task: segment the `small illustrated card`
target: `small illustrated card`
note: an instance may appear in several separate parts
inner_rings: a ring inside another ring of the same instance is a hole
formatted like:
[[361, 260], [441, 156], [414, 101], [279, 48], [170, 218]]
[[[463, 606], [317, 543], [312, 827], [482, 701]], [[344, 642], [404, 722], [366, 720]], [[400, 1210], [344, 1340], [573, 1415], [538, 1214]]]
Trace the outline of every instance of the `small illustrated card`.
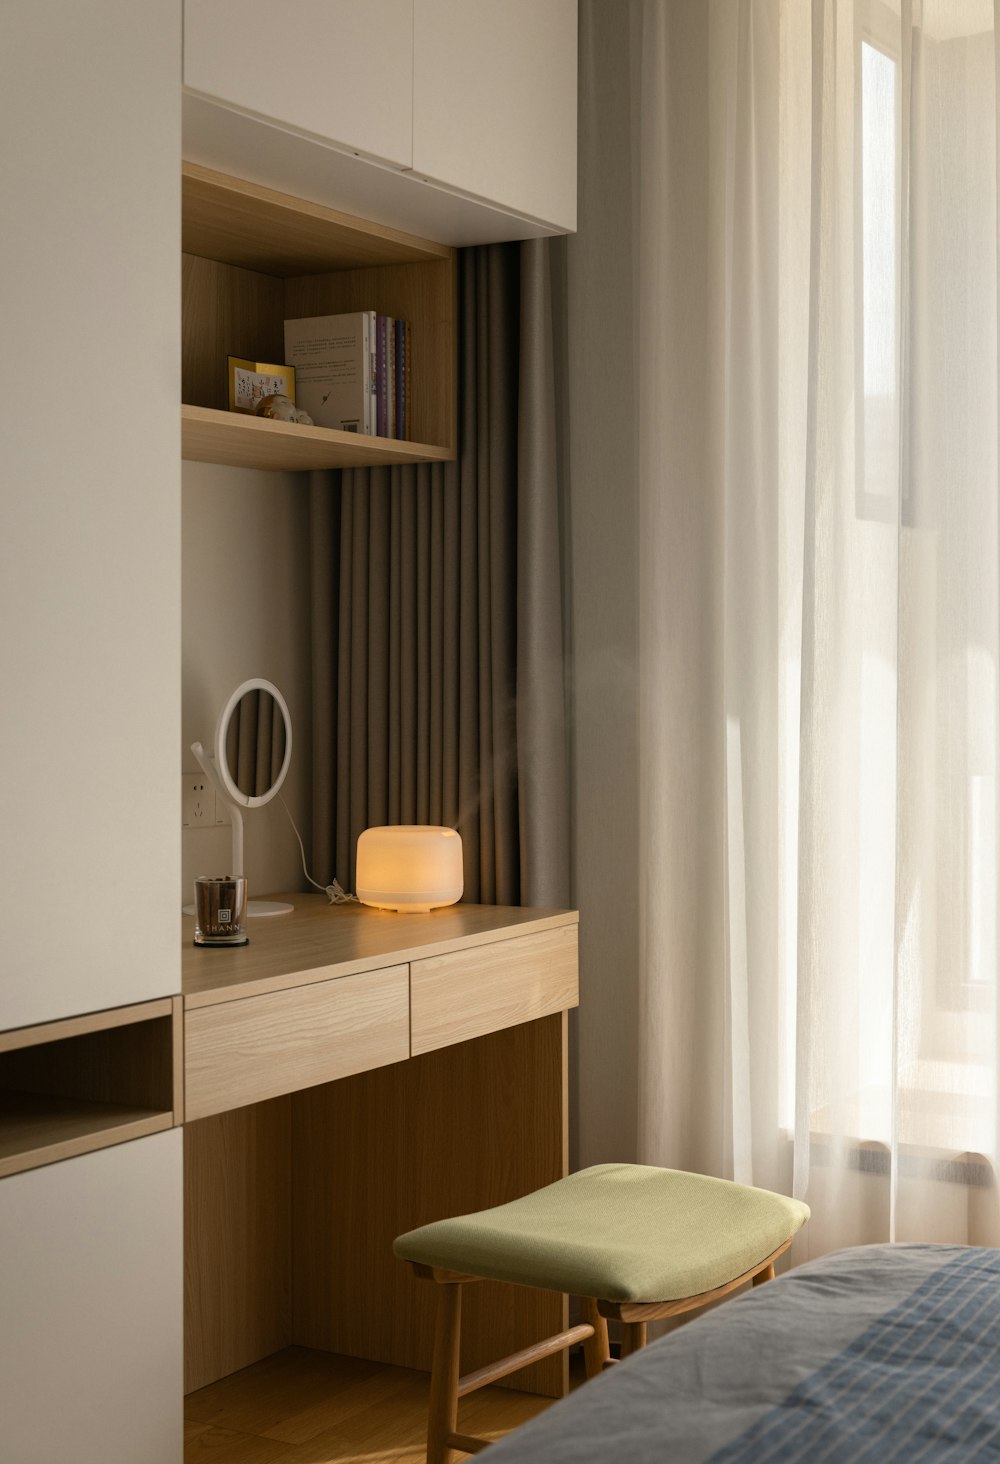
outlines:
[[261, 401], [268, 396], [286, 396], [291, 403], [295, 404], [295, 370], [292, 366], [254, 361], [228, 356], [229, 378], [229, 407], [231, 411], [253, 414]]

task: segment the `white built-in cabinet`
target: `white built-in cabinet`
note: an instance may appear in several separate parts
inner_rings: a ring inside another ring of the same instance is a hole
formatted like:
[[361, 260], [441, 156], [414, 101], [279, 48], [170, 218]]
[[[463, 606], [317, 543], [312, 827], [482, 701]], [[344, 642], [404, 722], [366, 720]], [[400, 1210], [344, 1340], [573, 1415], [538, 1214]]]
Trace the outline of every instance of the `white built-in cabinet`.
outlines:
[[3, 1179], [0, 1190], [0, 1458], [9, 1464], [182, 1464], [182, 1140], [180, 1128], [158, 1135]]
[[184, 0], [184, 153], [187, 160], [453, 246], [573, 231], [576, 223], [577, 0], [304, 0], [277, 12], [268, 0]]
[[398, 169], [412, 166], [413, 0], [297, 0], [292, 6], [276, 7], [271, 0], [185, 0], [184, 81], [188, 88], [320, 138], [332, 139]]
[[413, 103], [413, 170], [425, 178], [496, 203], [517, 214], [549, 223], [555, 232], [572, 232], [576, 226], [577, 76], [577, 0], [414, 0]]
[[182, 1137], [173, 1127], [170, 1032], [180, 977], [175, 890], [180, 841], [176, 754], [180, 725], [180, 448], [176, 402], [180, 365], [180, 0], [33, 0], [4, 6], [0, 62], [3, 374], [0, 404], [0, 883], [4, 901], [0, 982], [0, 1457], [4, 1464], [179, 1464], [182, 1448]]
[[175, 397], [180, 370], [180, 282], [176, 256], [180, 219], [180, 0], [90, 0], [86, 5], [40, 2], [5, 6], [0, 61], [3, 240], [0, 304], [5, 358], [0, 403], [0, 770], [0, 881], [4, 913], [0, 967], [0, 1031], [164, 996], [180, 989], [173, 899], [180, 848], [176, 754], [180, 721], [180, 450]]
[[[177, 1109], [179, 955], [175, 890], [181, 843], [176, 753], [180, 737], [180, 277], [181, 159], [224, 173], [448, 246], [545, 235], [575, 227], [576, 0], [307, 0], [283, 9], [261, 0], [34, 0], [5, 7], [0, 62], [4, 263], [0, 291], [6, 369], [0, 403], [0, 871], [5, 910], [0, 989], [0, 1460], [21, 1464], [178, 1464], [181, 1456], [182, 1140]], [[448, 422], [427, 426], [428, 457], [449, 455]], [[239, 236], [204, 259], [231, 262], [248, 241]], [[431, 404], [453, 414], [453, 390], [435, 389]], [[446, 251], [419, 269], [452, 269]]]

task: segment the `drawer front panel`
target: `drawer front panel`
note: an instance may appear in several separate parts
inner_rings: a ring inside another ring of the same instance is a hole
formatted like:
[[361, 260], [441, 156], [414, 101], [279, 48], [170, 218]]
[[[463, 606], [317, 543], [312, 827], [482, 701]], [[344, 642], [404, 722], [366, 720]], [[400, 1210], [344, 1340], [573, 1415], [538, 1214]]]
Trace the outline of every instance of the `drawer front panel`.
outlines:
[[411, 963], [411, 1049], [414, 1056], [561, 1011], [578, 1004], [578, 927], [570, 925]]
[[190, 1121], [402, 1060], [409, 1055], [408, 967], [398, 966], [193, 1010], [185, 1016], [185, 1118]]

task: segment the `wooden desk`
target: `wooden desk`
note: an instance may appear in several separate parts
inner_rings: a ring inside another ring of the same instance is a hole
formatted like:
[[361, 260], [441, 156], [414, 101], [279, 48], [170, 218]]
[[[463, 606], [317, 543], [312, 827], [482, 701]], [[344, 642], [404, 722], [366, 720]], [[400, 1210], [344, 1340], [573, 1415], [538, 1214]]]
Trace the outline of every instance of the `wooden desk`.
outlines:
[[[185, 1043], [185, 1221], [186, 1391], [192, 1390], [293, 1343], [410, 1367], [429, 1368], [433, 1335], [432, 1298], [391, 1255], [394, 1235], [429, 1220], [500, 1203], [561, 1177], [567, 1170], [566, 1012], [578, 1003], [576, 913], [465, 905], [423, 915], [392, 915], [352, 905], [331, 907], [323, 896], [292, 895], [293, 915], [253, 921], [248, 948], [203, 950], [192, 946], [193, 920], [186, 920], [183, 971]], [[524, 1290], [483, 1285], [469, 1300], [463, 1368], [472, 1368], [566, 1326], [564, 1297]], [[556, 1357], [519, 1376], [515, 1385], [556, 1395], [566, 1390], [565, 1357]]]

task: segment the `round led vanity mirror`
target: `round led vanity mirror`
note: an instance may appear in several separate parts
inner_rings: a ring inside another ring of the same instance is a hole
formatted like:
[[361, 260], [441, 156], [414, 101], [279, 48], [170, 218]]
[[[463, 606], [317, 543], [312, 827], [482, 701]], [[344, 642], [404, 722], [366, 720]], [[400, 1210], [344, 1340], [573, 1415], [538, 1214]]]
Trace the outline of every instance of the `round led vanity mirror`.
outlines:
[[[213, 753], [209, 753], [200, 742], [192, 743], [192, 752], [228, 806], [232, 825], [232, 853], [230, 875], [240, 879], [243, 874], [243, 809], [260, 808], [277, 795], [287, 775], [292, 753], [292, 725], [287, 703], [276, 685], [262, 678], [252, 678], [237, 686], [225, 703], [217, 721]], [[289, 913], [293, 907], [287, 902], [248, 900], [247, 915], [251, 917]]]
[[292, 745], [291, 721], [287, 706], [279, 690], [271, 682], [253, 677], [236, 688], [221, 712], [216, 728], [215, 757], [220, 778], [230, 799], [247, 808], [263, 806], [275, 796], [284, 782], [290, 762]]

